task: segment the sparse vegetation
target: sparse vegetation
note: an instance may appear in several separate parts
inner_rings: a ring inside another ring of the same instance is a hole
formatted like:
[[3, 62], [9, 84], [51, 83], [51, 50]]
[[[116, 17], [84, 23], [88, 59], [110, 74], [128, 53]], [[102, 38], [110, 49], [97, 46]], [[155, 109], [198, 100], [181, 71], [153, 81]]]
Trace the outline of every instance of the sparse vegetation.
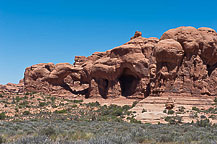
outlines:
[[170, 124], [178, 124], [182, 123], [182, 118], [179, 116], [168, 116], [165, 118], [165, 122], [166, 121]]
[[200, 109], [196, 107], [192, 107], [192, 110], [199, 112], [200, 112]]
[[31, 113], [29, 111], [25, 111], [24, 110], [23, 115], [29, 115]]
[[134, 101], [132, 105], [132, 108], [136, 106], [138, 103], [138, 101]]
[[180, 108], [179, 106], [179, 112], [184, 112], [185, 108], [186, 107], [181, 106]]
[[215, 96], [214, 101], [217, 105], [217, 97], [216, 98]]
[[168, 114], [170, 115], [174, 114], [174, 111], [172, 110], [168, 110]]
[[43, 107], [47, 104], [44, 102], [39, 102], [39, 106], [42, 107]]
[[74, 103], [82, 103], [84, 101], [82, 100], [73, 100]]
[[55, 113], [60, 114], [67, 113], [67, 110], [63, 109], [64, 110], [56, 110]]
[[[128, 123], [124, 122], [113, 122], [93, 121], [89, 122], [83, 121], [76, 121], [54, 120], [49, 121], [45, 120], [38, 121], [12, 122], [5, 122], [1, 124], [1, 134], [5, 136], [1, 138], [7, 143], [13, 142], [14, 143], [45, 143], [49, 144], [56, 143], [80, 143], [84, 144], [95, 143], [122, 143], [126, 144], [139, 143], [155, 143], [159, 144], [172, 143], [204, 143], [211, 144], [217, 142], [217, 138], [216, 131], [217, 127], [209, 125], [207, 121], [199, 122], [191, 124], [190, 123], [181, 125], [177, 124], [173, 125], [162, 124], [158, 124], [154, 125], [150, 124]], [[22, 133], [16, 133], [18, 127]]]
[[[216, 125], [213, 125], [210, 120], [216, 120], [217, 108], [214, 106], [200, 109], [196, 107], [192, 107], [192, 111], [182, 107], [178, 107], [178, 109], [170, 110], [164, 110], [163, 112], [169, 115], [163, 119], [169, 123], [165, 124], [158, 123], [157, 125], [149, 124], [143, 124], [135, 118], [139, 111], [132, 111], [132, 109], [139, 101], [135, 101], [131, 106], [129, 105], [119, 106], [114, 104], [108, 105], [102, 105], [98, 102], [84, 103], [83, 100], [76, 100], [59, 97], [54, 97], [36, 93], [31, 95], [19, 96], [16, 95], [10, 96], [9, 100], [7, 95], [0, 99], [2, 103], [15, 112], [14, 116], [8, 116], [8, 113], [3, 111], [0, 114], [1, 125], [0, 126], [0, 142], [7, 143], [80, 143], [84, 144], [93, 143], [124, 143], [128, 144], [135, 143], [192, 143], [215, 143], [217, 140]], [[192, 118], [196, 123], [192, 122], [187, 124], [183, 123], [183, 119], [179, 114], [189, 113], [193, 114]], [[140, 112], [144, 113], [148, 111], [143, 108]], [[53, 107], [53, 112], [48, 110]], [[19, 129], [19, 134], [17, 129]]]
[[0, 120], [4, 120], [6, 117], [5, 113], [3, 112], [1, 113], [0, 114]]

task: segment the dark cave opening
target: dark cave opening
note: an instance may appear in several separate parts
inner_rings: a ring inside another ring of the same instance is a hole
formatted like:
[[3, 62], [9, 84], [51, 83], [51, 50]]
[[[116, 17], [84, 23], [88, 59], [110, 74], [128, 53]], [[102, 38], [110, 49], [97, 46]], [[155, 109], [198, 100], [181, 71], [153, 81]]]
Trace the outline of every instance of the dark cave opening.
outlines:
[[207, 64], [208, 77], [209, 76], [210, 76], [217, 66], [217, 63], [215, 63], [215, 64], [211, 66]]
[[134, 74], [130, 74], [128, 69], [126, 69], [119, 78], [119, 80], [118, 78], [120, 84], [121, 90], [121, 92], [122, 96], [127, 96], [125, 97], [133, 95], [136, 91], [137, 86], [139, 82], [139, 79], [134, 76], [132, 75]]

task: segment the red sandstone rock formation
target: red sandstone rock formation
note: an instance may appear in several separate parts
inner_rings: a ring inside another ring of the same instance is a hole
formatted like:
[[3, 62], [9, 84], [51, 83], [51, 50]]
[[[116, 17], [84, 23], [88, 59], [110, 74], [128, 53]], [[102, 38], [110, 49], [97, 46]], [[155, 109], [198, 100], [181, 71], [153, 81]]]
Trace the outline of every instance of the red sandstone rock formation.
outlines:
[[0, 85], [0, 94], [4, 93], [9, 94], [22, 94], [24, 91], [23, 87], [24, 85], [22, 80], [18, 83], [20, 84], [7, 83], [9, 84], [4, 85]]
[[105, 98], [110, 97], [117, 97], [121, 95], [130, 98], [143, 98], [150, 95], [159, 96], [164, 94], [177, 95], [187, 94], [200, 96], [201, 95], [217, 95], [217, 34], [213, 29], [207, 28], [180, 27], [165, 32], [160, 39], [156, 38], [143, 38], [141, 32], [136, 32], [129, 42], [105, 52], [97, 52], [88, 57], [80, 56], [76, 56], [74, 64], [63, 63], [55, 65], [53, 63], [39, 64], [26, 68], [24, 79], [25, 91], [34, 91], [55, 94], [69, 93], [85, 95], [87, 97], [101, 97]]

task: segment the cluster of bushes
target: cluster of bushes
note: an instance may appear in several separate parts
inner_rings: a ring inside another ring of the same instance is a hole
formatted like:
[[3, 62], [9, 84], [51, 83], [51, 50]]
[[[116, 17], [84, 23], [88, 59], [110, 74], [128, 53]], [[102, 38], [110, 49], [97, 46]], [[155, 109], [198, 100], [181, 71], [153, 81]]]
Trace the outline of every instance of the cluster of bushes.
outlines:
[[201, 144], [205, 143], [209, 144], [213, 144], [217, 142], [217, 125], [208, 125], [208, 120], [201, 122], [184, 124], [180, 125], [154, 124], [156, 125], [148, 124], [139, 124], [123, 122], [116, 122], [94, 121], [89, 122], [83, 121], [76, 121], [54, 120], [41, 120], [39, 121], [28, 121], [6, 122], [1, 123], [0, 130], [1, 135], [0, 138], [0, 142], [21, 144], [26, 143], [46, 143], [50, 144], [55, 143], [61, 143], [66, 144], [70, 143], [85, 144], [91, 144], [103, 143], [114, 144], [118, 143], [122, 144], [145, 143], [159, 143], [157, 144], [166, 143], [194, 143]]

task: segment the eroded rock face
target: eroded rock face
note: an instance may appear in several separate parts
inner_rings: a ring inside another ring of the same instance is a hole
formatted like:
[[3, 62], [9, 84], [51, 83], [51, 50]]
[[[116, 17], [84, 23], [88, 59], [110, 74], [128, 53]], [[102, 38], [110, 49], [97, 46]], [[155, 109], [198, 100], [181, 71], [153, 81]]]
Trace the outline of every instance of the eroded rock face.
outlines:
[[42, 92], [47, 93], [63, 93], [72, 92], [71, 88], [68, 85], [65, 81], [65, 78], [73, 72], [73, 67], [71, 64], [67, 63], [60, 63], [55, 65], [52, 63], [40, 63], [42, 64], [37, 64], [30, 67], [26, 68], [24, 75], [24, 87], [26, 91]]
[[0, 85], [0, 94], [4, 93], [5, 94], [22, 94], [24, 91], [23, 87], [24, 85], [22, 80], [18, 83], [20, 84], [7, 83], [9, 84], [4, 85]]
[[[166, 87], [156, 86], [156, 91], [163, 93], [165, 92], [172, 93], [182, 94], [199, 95], [217, 95], [217, 85], [216, 72], [217, 68], [216, 49], [217, 48], [216, 43], [216, 32], [209, 28], [202, 28], [196, 29], [192, 27], [178, 27], [180, 28], [170, 30], [166, 32], [162, 35], [161, 40], [169, 39], [173, 39], [177, 41], [182, 45], [184, 52], [184, 56], [181, 62], [178, 67], [174, 80], [165, 81], [161, 79], [157, 80], [156, 83], [163, 83]], [[158, 78], [159, 76], [161, 74], [158, 74]]]
[[142, 33], [137, 31], [130, 41], [120, 46], [114, 48], [105, 52], [97, 52], [88, 57], [80, 56], [76, 56], [74, 64], [63, 63], [54, 65], [53, 63], [39, 64], [26, 68], [24, 80], [25, 90], [28, 91], [39, 91], [49, 93], [72, 93], [77, 95], [79, 94], [87, 97], [101, 97], [105, 98], [112, 97], [125, 96], [131, 98], [143, 98], [150, 95], [159, 96], [164, 94], [177, 95], [189, 94], [190, 95], [217, 95], [217, 34], [213, 29], [207, 28], [179, 27], [165, 32], [160, 39], [156, 38], [146, 38], [142, 37]]

